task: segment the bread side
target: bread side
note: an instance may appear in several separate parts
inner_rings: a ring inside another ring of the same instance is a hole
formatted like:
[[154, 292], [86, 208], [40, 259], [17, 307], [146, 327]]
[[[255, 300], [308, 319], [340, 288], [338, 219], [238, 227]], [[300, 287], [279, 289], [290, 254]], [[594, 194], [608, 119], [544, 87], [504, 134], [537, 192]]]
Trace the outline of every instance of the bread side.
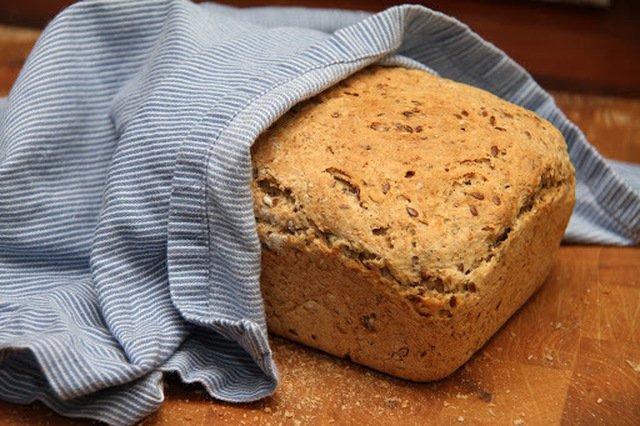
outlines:
[[470, 357], [521, 306], [542, 283], [549, 270], [573, 208], [574, 176], [563, 138], [553, 126], [531, 112], [501, 100], [486, 92], [418, 71], [399, 68], [370, 67], [292, 109], [257, 140], [252, 151], [254, 170], [253, 192], [259, 237], [263, 244], [263, 269], [261, 281], [270, 331], [382, 371], [411, 380], [434, 380], [450, 374]]

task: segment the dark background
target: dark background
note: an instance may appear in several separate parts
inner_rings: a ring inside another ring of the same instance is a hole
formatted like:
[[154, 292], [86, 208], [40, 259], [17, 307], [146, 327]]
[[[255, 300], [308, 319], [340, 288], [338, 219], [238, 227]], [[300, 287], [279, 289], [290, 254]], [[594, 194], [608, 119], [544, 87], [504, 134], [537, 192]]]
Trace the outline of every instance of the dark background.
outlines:
[[[602, 7], [586, 4], [586, 0], [575, 0], [571, 3], [534, 0], [423, 0], [410, 3], [421, 4], [457, 18], [468, 25], [485, 39], [495, 44], [528, 70], [545, 88], [553, 90], [565, 90], [630, 97], [640, 97], [640, 0], [608, 0], [611, 5]], [[75, 2], [71, 0], [23, 0], [19, 2], [0, 0], [0, 24], [43, 28], [61, 9]], [[222, 0], [217, 2], [242, 7], [273, 5], [354, 9], [376, 12], [404, 2], [381, 0], [328, 1], [312, 0], [251, 0], [229, 1]]]

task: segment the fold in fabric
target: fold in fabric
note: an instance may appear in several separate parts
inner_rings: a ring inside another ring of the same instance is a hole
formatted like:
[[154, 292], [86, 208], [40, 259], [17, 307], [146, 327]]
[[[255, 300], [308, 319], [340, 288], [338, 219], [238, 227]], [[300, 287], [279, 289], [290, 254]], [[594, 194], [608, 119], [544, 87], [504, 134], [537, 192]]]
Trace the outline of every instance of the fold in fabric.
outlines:
[[64, 10], [43, 32], [7, 99], [0, 103], [0, 398], [18, 404], [40, 400], [62, 415], [91, 418], [112, 424], [133, 423], [157, 409], [163, 401], [162, 375], [174, 371], [186, 382], [202, 384], [213, 397], [227, 401], [252, 401], [275, 392], [279, 376], [271, 356], [259, 287], [260, 253], [252, 207], [250, 146], [258, 135], [289, 108], [369, 64], [379, 62], [431, 69], [443, 76], [478, 86], [539, 113], [554, 123], [564, 134], [577, 171], [579, 199], [565, 241], [610, 244], [637, 244], [640, 240], [639, 167], [606, 162], [587, 142], [582, 134], [558, 109], [551, 98], [521, 67], [452, 18], [419, 6], [399, 6], [374, 15], [361, 12], [291, 8], [236, 9], [213, 4], [155, 1], [84, 1]]

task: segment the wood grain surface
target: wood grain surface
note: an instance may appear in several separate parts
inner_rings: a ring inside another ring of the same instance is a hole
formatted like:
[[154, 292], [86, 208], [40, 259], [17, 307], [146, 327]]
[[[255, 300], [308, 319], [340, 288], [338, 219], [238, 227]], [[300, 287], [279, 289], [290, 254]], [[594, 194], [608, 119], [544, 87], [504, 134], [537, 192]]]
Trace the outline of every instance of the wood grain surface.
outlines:
[[[160, 410], [141, 422], [145, 426], [172, 424], [219, 425], [354, 425], [481, 424], [524, 425], [638, 425], [640, 415], [640, 248], [564, 246], [560, 249], [555, 268], [540, 291], [464, 366], [448, 378], [434, 383], [417, 384], [394, 378], [276, 337], [272, 339], [274, 355], [282, 377], [281, 385], [273, 396], [253, 404], [228, 404], [211, 399], [201, 387], [181, 384], [175, 377], [167, 377], [166, 399]], [[39, 404], [21, 406], [0, 402], [0, 425], [73, 425], [90, 423], [61, 417]]]
[[[393, 378], [276, 337], [272, 339], [274, 355], [282, 377], [281, 385], [273, 396], [252, 404], [228, 404], [210, 398], [201, 387], [183, 384], [174, 377], [167, 377], [166, 399], [160, 410], [140, 423], [146, 425], [182, 424], [188, 425], [244, 424], [257, 425], [445, 424], [561, 425], [640, 425], [640, 247], [561, 246], [554, 269], [544, 285], [468, 363], [448, 378], [434, 383], [418, 384]], [[592, 143], [607, 157], [640, 163], [640, 100], [556, 90], [552, 92], [560, 108], [581, 128]], [[0, 26], [0, 96], [7, 96], [38, 31]], [[0, 401], [0, 425], [47, 425], [86, 424], [90, 422], [61, 417], [39, 403], [21, 406]]]

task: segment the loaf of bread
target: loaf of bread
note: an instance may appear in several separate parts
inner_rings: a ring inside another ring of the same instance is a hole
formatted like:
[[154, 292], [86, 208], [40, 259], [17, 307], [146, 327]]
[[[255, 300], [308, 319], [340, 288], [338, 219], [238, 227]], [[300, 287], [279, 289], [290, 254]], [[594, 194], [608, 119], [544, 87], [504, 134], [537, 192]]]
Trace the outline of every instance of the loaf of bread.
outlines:
[[296, 106], [261, 135], [252, 148], [254, 200], [258, 234], [263, 247], [261, 284], [270, 332], [390, 374], [417, 382], [444, 378], [466, 362], [541, 285], [548, 274], [574, 206], [574, 173], [562, 134], [548, 122], [529, 111], [502, 100], [489, 93], [421, 71], [392, 67], [372, 66], [361, 71], [324, 92]]

